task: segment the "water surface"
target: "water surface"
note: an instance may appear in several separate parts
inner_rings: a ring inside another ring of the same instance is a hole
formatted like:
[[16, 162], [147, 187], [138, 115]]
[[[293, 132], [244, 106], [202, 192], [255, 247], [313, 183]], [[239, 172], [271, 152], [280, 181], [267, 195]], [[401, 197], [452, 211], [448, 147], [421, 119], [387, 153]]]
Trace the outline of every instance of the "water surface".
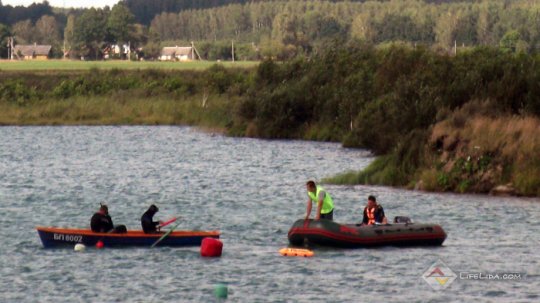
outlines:
[[[339, 222], [355, 222], [360, 220], [366, 197], [371, 194], [376, 195], [389, 216], [408, 215], [418, 222], [440, 223], [449, 235], [443, 247], [432, 248], [332, 249], [316, 249], [314, 258], [287, 258], [279, 256], [278, 250], [288, 245], [287, 232], [293, 222], [304, 215], [306, 198], [304, 183], [309, 179], [317, 180], [346, 170], [364, 168], [372, 159], [366, 151], [343, 149], [338, 144], [296, 141], [276, 141], [230, 138], [204, 133], [186, 127], [2, 127], [0, 131], [0, 231], [2, 242], [0, 249], [0, 302], [213, 302], [213, 284], [224, 283], [229, 286], [230, 302], [364, 302], [369, 301], [432, 302], [540, 302], [539, 257], [540, 201], [536, 199], [426, 193], [371, 186], [326, 186], [336, 203], [335, 220]], [[140, 228], [139, 217], [152, 202], [160, 207], [157, 220], [181, 215], [180, 229], [221, 230], [225, 254], [219, 259], [200, 259], [198, 248], [169, 248], [89, 249], [81, 254], [69, 249], [43, 249], [34, 226], [86, 227], [101, 201], [106, 201], [115, 224], [125, 224], [130, 228]], [[519, 272], [527, 274], [521, 281], [478, 281], [456, 280], [445, 290], [433, 291], [421, 276], [436, 260], [441, 260], [455, 272]]]

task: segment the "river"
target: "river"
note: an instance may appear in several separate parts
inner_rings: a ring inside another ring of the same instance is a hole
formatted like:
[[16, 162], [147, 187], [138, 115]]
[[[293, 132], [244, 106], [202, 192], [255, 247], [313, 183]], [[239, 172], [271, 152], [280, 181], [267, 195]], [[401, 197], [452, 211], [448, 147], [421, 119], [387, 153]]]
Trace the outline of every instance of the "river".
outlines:
[[[0, 302], [214, 302], [213, 288], [216, 283], [227, 284], [231, 302], [540, 302], [540, 278], [539, 237], [540, 200], [535, 198], [506, 198], [475, 195], [438, 194], [370, 186], [326, 186], [336, 205], [334, 219], [338, 222], [359, 222], [368, 195], [376, 195], [389, 217], [407, 215], [417, 222], [439, 223], [449, 235], [443, 246], [430, 248], [316, 249], [314, 258], [289, 258], [280, 256], [277, 250], [288, 245], [287, 232], [293, 222], [304, 215], [306, 202], [305, 183], [309, 178], [317, 180], [346, 170], [363, 168], [373, 159], [367, 151], [340, 148], [339, 144], [298, 141], [273, 141], [243, 138], [232, 138], [201, 132], [189, 127], [112, 127], [0, 127], [0, 203], [1, 218], [0, 272]], [[105, 200], [115, 224], [125, 224], [130, 228], [140, 228], [139, 217], [152, 202], [161, 208], [155, 219], [165, 220], [174, 216], [182, 217], [178, 229], [221, 230], [224, 246], [223, 257], [216, 259], [200, 258], [198, 248], [166, 248], [88, 249], [81, 254], [69, 249], [43, 249], [34, 226], [87, 227], [91, 216]], [[442, 262], [459, 277], [443, 290], [433, 290], [421, 276], [436, 262]], [[466, 279], [465, 273], [501, 274], [520, 273], [517, 279], [481, 280]]]

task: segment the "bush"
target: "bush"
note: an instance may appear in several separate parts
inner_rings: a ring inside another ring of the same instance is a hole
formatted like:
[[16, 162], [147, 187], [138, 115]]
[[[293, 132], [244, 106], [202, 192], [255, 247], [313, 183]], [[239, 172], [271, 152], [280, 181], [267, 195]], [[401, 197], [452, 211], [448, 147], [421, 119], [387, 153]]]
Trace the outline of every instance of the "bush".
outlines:
[[0, 99], [7, 102], [12, 103], [19, 105], [26, 105], [29, 101], [38, 99], [38, 94], [34, 87], [28, 87], [20, 80], [8, 80], [0, 85]]
[[215, 64], [206, 71], [205, 75], [207, 86], [214, 91], [218, 92], [220, 94], [225, 93], [229, 87], [232, 83], [231, 76], [228, 71], [223, 65]]

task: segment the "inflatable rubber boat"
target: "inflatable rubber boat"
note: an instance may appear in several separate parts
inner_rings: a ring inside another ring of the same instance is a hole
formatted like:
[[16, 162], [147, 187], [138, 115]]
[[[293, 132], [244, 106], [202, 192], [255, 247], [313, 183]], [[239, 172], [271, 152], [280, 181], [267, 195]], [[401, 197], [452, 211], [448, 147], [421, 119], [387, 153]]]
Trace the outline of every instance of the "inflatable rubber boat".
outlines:
[[389, 246], [441, 246], [447, 235], [440, 225], [433, 224], [401, 223], [361, 226], [358, 224], [340, 224], [327, 220], [308, 220], [300, 219], [295, 222], [288, 233], [288, 238], [290, 243], [295, 246], [315, 244], [315, 245], [335, 247], [354, 248]]

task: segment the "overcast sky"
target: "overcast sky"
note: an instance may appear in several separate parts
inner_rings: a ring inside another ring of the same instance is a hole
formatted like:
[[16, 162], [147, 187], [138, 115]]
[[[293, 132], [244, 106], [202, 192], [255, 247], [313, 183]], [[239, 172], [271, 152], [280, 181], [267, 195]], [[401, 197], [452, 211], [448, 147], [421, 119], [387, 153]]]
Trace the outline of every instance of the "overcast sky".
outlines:
[[[49, 0], [50, 5], [54, 7], [97, 7], [103, 7], [107, 5], [111, 7], [115, 4], [119, 2], [119, 0]], [[10, 5], [14, 6], [21, 5], [27, 6], [35, 2], [40, 3], [44, 1], [40, 0], [0, 0], [3, 5]]]

